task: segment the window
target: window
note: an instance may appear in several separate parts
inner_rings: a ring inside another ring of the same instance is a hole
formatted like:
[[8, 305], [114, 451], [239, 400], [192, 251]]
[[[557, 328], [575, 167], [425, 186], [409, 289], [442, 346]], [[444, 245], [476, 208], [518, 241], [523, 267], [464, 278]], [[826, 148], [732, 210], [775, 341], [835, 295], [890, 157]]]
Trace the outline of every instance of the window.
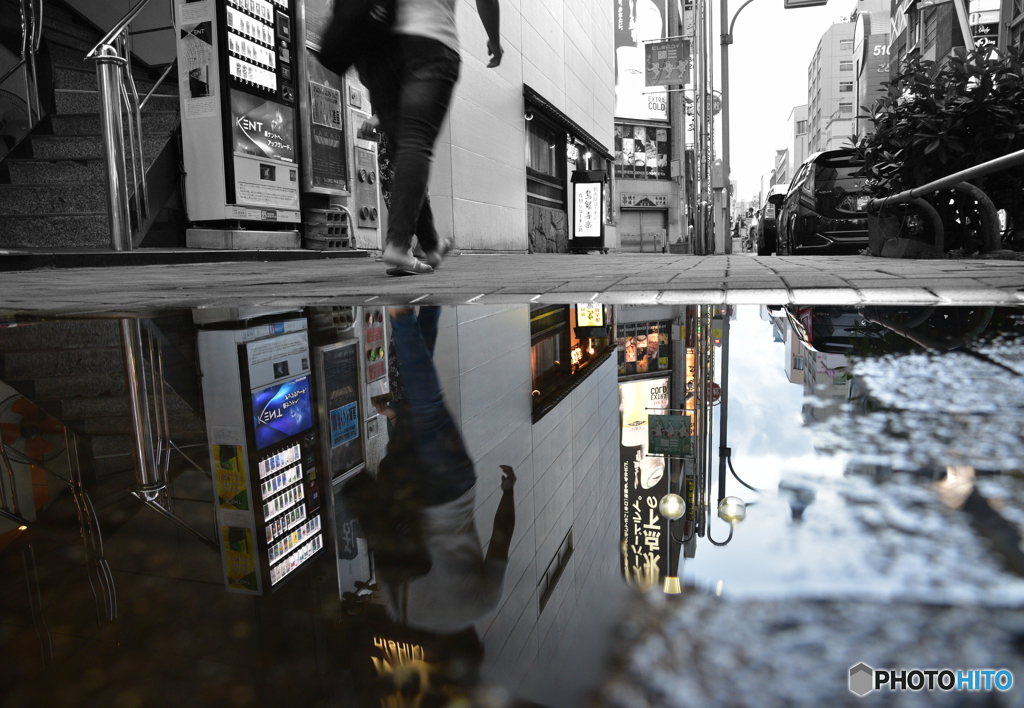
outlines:
[[839, 107], [839, 112], [840, 116], [848, 116], [852, 115], [853, 111], [853, 106], [851, 102], [840, 102]]
[[839, 81], [839, 92], [853, 92], [853, 81]]
[[839, 71], [853, 71], [853, 60], [844, 60], [839, 62]]
[[796, 121], [795, 134], [798, 135], [806, 134], [807, 130], [807, 123], [806, 119], [801, 121]]
[[793, 357], [793, 370], [804, 370], [804, 359], [801, 357]]
[[929, 48], [935, 44], [938, 24], [936, 16], [936, 12], [932, 10], [925, 15], [922, 9], [922, 23], [924, 27], [923, 32], [923, 43], [925, 49]]
[[615, 174], [616, 178], [639, 179], [671, 179], [669, 167], [670, 161], [670, 128], [666, 126], [658, 126], [623, 124], [615, 124]]
[[839, 42], [839, 50], [843, 52], [852, 52], [853, 48], [853, 39], [841, 39]]
[[575, 307], [561, 305], [550, 306], [535, 306], [531, 308], [531, 366], [532, 370], [534, 422], [559, 402], [575, 385], [589, 374], [592, 364], [602, 358], [610, 350], [610, 339], [607, 335], [612, 331], [612, 308], [608, 306], [602, 308], [604, 327], [577, 328]]
[[535, 115], [535, 118], [527, 123], [527, 203], [535, 205], [565, 210], [565, 134], [551, 128]]

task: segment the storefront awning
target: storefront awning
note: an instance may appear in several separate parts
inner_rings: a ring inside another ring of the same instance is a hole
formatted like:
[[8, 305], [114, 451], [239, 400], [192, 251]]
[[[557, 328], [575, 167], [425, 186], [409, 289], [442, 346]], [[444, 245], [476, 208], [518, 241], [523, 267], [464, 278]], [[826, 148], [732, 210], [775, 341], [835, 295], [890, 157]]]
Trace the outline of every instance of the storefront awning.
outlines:
[[577, 124], [532, 88], [524, 84], [524, 98], [527, 106], [533, 106], [542, 110], [547, 118], [592, 149], [596, 154], [608, 160], [613, 160], [612, 154], [595, 138]]

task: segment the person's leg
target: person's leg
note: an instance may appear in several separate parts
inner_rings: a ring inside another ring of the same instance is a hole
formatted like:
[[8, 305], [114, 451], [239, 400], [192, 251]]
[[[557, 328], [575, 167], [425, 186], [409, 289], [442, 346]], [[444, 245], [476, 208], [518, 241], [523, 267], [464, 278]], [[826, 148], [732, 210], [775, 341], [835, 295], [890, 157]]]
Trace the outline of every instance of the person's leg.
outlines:
[[[408, 420], [399, 420], [397, 425], [411, 425], [418, 460], [422, 467], [421, 496], [426, 507], [454, 500], [473, 487], [477, 478], [458, 431], [444, 402], [438, 378], [419, 322], [411, 309], [397, 309], [390, 312], [393, 336], [402, 374], [406, 404], [404, 415]], [[434, 314], [428, 311], [427, 318], [435, 318]]]
[[441, 310], [440, 306], [421, 306], [417, 319], [424, 341], [430, 356], [432, 359], [434, 353]]
[[401, 87], [399, 97], [397, 136], [394, 155], [395, 178], [392, 187], [392, 208], [389, 214], [388, 243], [398, 249], [409, 250], [412, 236], [415, 232], [424, 250], [436, 250], [438, 239], [429, 210], [424, 216], [423, 233], [417, 231], [425, 200], [434, 145], [447, 112], [459, 71], [459, 55], [438, 41], [420, 37], [400, 36], [399, 41], [402, 47]]

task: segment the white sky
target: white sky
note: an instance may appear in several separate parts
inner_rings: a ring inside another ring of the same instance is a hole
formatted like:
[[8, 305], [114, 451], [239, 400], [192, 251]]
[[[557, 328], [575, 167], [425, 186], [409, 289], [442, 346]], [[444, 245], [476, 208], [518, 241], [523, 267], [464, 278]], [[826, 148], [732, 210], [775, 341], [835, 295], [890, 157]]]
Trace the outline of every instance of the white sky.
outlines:
[[[762, 173], [773, 170], [775, 151], [788, 145], [787, 119], [793, 107], [807, 102], [807, 69], [821, 36], [832, 23], [851, 13], [856, 4], [854, 0], [832, 0], [824, 7], [785, 10], [782, 0], [755, 0], [741, 12], [734, 28], [734, 42], [729, 48], [730, 79], [731, 175], [738, 183], [735, 199], [748, 199], [758, 193]], [[718, 23], [721, 3], [711, 0], [715, 25], [713, 35], [714, 51], [715, 89], [721, 89], [720, 70], [721, 60]], [[745, 0], [729, 0], [730, 18]], [[720, 144], [721, 128], [716, 124], [716, 134]]]

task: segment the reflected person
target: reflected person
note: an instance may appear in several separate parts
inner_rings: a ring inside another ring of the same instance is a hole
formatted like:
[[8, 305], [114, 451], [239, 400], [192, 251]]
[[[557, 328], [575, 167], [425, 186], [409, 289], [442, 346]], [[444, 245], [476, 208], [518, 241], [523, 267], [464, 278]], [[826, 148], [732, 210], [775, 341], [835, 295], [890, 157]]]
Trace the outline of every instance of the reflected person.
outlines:
[[444, 401], [433, 358], [440, 307], [421, 307], [418, 317], [411, 308], [389, 308], [393, 340], [401, 373], [402, 402], [395, 411], [378, 404], [394, 428], [380, 472], [381, 479], [401, 480], [408, 488], [418, 511], [421, 541], [429, 558], [425, 573], [414, 577], [397, 569], [381, 568], [381, 584], [391, 618], [415, 629], [446, 633], [464, 630], [497, 608], [501, 599], [515, 519], [513, 490], [517, 478], [510, 466], [502, 465], [501, 496], [495, 516], [492, 537], [484, 555], [474, 522], [477, 477], [458, 430]]

